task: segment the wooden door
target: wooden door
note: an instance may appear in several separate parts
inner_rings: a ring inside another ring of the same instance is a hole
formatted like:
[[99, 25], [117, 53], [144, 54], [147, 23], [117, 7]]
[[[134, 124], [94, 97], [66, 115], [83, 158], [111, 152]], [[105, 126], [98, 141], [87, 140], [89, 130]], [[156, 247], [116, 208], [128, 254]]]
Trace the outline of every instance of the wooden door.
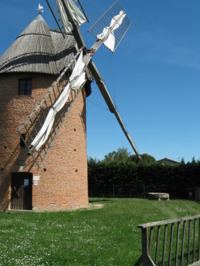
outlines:
[[12, 173], [11, 178], [11, 190], [12, 188], [11, 195], [11, 209], [18, 209], [31, 210], [32, 208], [32, 174], [30, 173], [23, 172], [19, 172], [17, 173]]

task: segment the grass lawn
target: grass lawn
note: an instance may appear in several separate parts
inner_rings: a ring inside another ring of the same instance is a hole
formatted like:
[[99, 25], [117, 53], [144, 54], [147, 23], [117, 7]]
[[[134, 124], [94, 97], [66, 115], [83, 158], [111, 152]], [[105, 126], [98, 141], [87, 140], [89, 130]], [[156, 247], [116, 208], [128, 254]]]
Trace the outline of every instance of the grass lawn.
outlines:
[[0, 213], [0, 265], [21, 265], [25, 266], [48, 265], [56, 265], [60, 266], [65, 265], [92, 265], [116, 266], [118, 265], [133, 266], [141, 254], [141, 238], [140, 231], [137, 227], [138, 224], [178, 217], [192, 216], [200, 213], [200, 207], [199, 203], [191, 201], [176, 200], [164, 201], [150, 201], [143, 199], [90, 199], [91, 203], [101, 203], [105, 205], [102, 209], [71, 211], [73, 212], [53, 212], [35, 213], [29, 212], [21, 213], [17, 212], [7, 213]]

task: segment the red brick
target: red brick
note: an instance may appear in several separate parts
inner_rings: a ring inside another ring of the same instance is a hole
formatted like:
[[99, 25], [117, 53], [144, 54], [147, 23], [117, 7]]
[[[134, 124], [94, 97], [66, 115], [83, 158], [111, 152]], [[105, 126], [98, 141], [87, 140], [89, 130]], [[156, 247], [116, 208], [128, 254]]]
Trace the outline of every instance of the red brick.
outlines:
[[33, 210], [66, 210], [84, 207], [88, 206], [87, 162], [86, 129], [86, 109], [85, 94], [84, 90], [79, 94], [60, 129], [41, 169], [39, 171], [35, 163], [30, 167], [32, 160], [23, 150], [20, 146], [20, 138], [17, 132], [17, 128], [24, 122], [44, 96], [56, 78], [55, 76], [47, 75], [32, 75], [33, 81], [33, 89], [32, 96], [18, 96], [18, 80], [21, 78], [30, 78], [30, 74], [6, 74], [0, 76], [0, 155], [1, 159], [0, 164], [0, 210], [8, 208], [11, 196], [11, 173], [19, 171], [19, 161], [25, 159], [27, 164], [24, 166], [23, 171], [32, 173], [35, 176], [40, 176], [37, 186], [33, 185], [32, 197], [33, 201]]

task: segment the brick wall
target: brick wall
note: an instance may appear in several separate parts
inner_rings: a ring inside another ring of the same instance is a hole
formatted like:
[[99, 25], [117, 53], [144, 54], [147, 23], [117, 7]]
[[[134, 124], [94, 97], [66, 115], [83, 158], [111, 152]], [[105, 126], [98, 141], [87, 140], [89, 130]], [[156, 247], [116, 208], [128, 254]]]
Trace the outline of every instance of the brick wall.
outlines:
[[[25, 159], [27, 164], [23, 168], [23, 172], [31, 172], [33, 177], [37, 176], [37, 181], [33, 181], [33, 210], [62, 210], [79, 208], [88, 206], [87, 162], [86, 131], [86, 121], [85, 92], [81, 92], [69, 112], [57, 135], [55, 140], [41, 169], [39, 170], [32, 160], [19, 145], [20, 141], [19, 136], [15, 130], [21, 125], [47, 92], [52, 83], [56, 78], [48, 75], [8, 74], [10, 75], [1, 75], [0, 80], [0, 173], [0, 209], [8, 208], [11, 190], [10, 185], [11, 173], [19, 171], [20, 166]], [[33, 89], [32, 96], [18, 96], [18, 78], [32, 78], [33, 82]]]

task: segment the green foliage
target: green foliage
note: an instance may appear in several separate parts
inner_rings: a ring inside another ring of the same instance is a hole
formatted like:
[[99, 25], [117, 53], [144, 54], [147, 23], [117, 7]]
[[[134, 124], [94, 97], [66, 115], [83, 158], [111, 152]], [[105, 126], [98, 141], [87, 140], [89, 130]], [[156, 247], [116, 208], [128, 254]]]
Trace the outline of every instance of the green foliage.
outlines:
[[181, 163], [175, 166], [165, 165], [159, 164], [155, 162], [146, 160], [150, 163], [138, 163], [130, 161], [125, 162], [107, 161], [90, 162], [88, 165], [89, 196], [106, 197], [146, 197], [148, 192], [164, 192], [169, 193], [171, 198], [188, 198], [188, 189], [192, 189], [195, 187], [200, 186], [200, 162], [192, 162], [187, 164]]
[[[142, 154], [141, 157], [142, 160], [139, 159], [137, 155], [131, 155], [130, 151], [129, 153], [127, 149], [128, 148], [120, 148], [116, 151], [111, 152], [104, 156], [104, 160], [102, 160], [102, 162], [107, 163], [113, 162], [120, 163], [126, 163], [131, 162], [135, 164], [149, 164], [156, 163], [156, 159], [154, 157], [147, 154]], [[93, 159], [89, 158], [89, 161]]]
[[139, 159], [136, 155], [132, 155], [130, 158], [131, 161], [136, 163], [137, 164], [151, 164], [156, 162], [156, 159], [154, 157], [147, 154], [142, 154], [141, 157], [142, 160]]
[[104, 158], [103, 162], [109, 162], [107, 163], [114, 162], [118, 163], [125, 162], [126, 162], [130, 160], [130, 154], [127, 149], [128, 148], [120, 148], [116, 151], [110, 152], [110, 153], [104, 156]]
[[[108, 163], [113, 162], [120, 163], [124, 163], [131, 162], [135, 164], [151, 164], [156, 162], [156, 159], [152, 156], [147, 154], [143, 154], [141, 155], [141, 159], [139, 159], [137, 155], [131, 155], [130, 151], [129, 153], [127, 149], [128, 148], [120, 148], [116, 151], [111, 152], [104, 156], [104, 160], [102, 162]], [[91, 160], [91, 159], [92, 158], [88, 159]]]

